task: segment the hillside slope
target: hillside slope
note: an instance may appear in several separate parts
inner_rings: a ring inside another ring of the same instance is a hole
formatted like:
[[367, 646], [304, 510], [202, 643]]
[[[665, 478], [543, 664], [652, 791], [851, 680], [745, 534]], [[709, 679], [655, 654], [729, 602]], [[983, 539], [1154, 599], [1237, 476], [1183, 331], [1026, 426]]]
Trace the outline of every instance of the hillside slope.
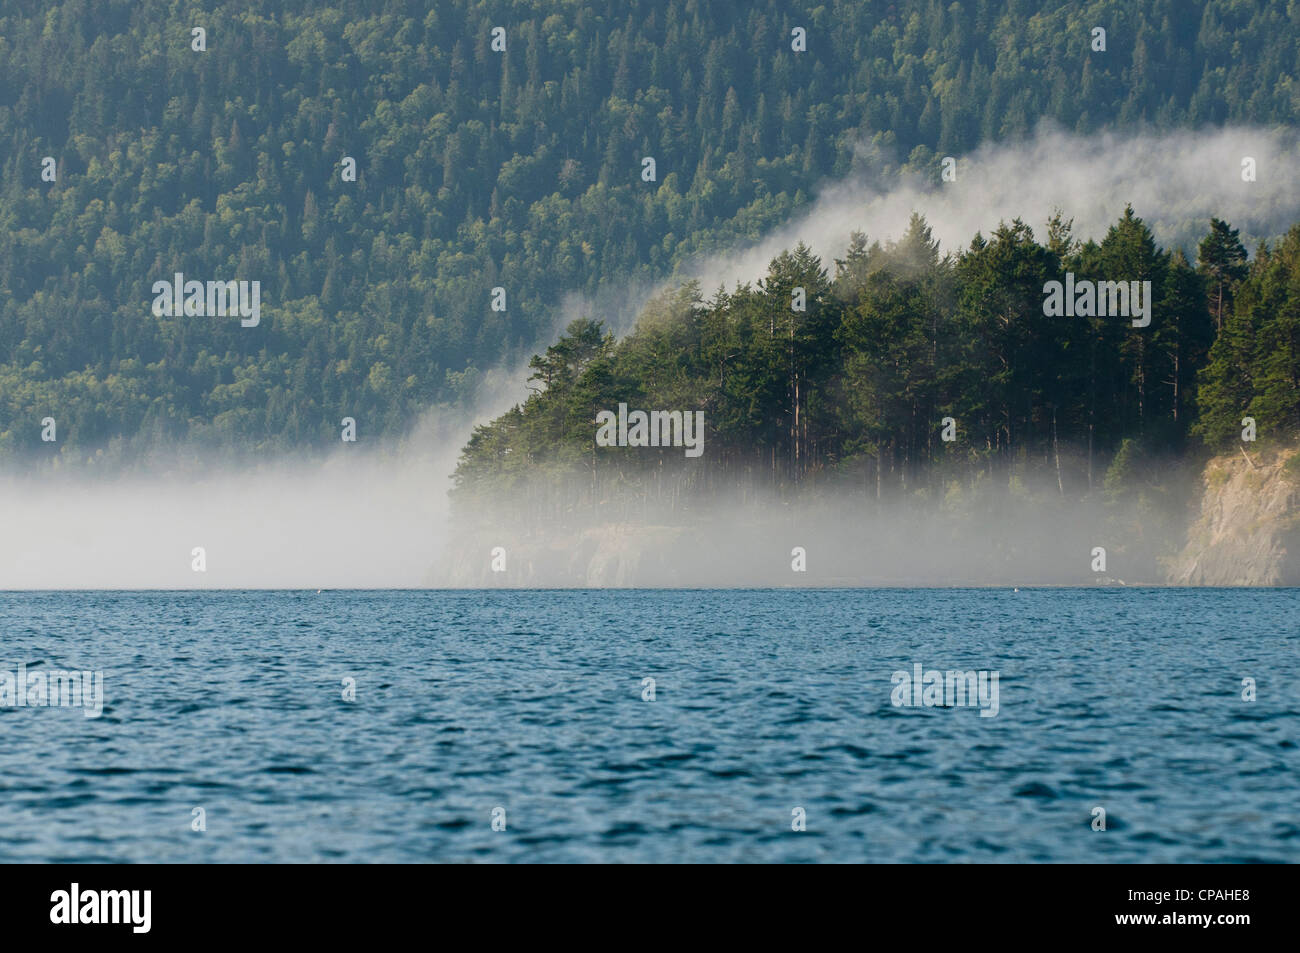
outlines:
[[[1197, 128], [1235, 123], [1293, 126], [1297, 119], [1295, 5], [1102, 0], [1083, 6], [1060, 0], [878, 0], [824, 4], [652, 2], [621, 4], [383, 0], [287, 0], [271, 5], [183, 0], [10, 0], [0, 7], [0, 463], [19, 458], [67, 466], [129, 464], [160, 448], [200, 445], [228, 455], [336, 447], [341, 417], [355, 417], [365, 439], [401, 433], [432, 404], [471, 401], [480, 374], [548, 339], [570, 291], [588, 294], [607, 312], [629, 284], [660, 281], [693, 256], [751, 241], [792, 217], [825, 179], [867, 174], [875, 183], [900, 162], [937, 178], [939, 158], [1030, 133], [1042, 119], [1081, 135], [1107, 128]], [[261, 316], [255, 330], [230, 320], [152, 313], [153, 284], [180, 272], [193, 281], [259, 281]], [[42, 441], [40, 421], [57, 417], [58, 441]], [[1094, 52], [1090, 36], [1103, 23], [1107, 49]]]

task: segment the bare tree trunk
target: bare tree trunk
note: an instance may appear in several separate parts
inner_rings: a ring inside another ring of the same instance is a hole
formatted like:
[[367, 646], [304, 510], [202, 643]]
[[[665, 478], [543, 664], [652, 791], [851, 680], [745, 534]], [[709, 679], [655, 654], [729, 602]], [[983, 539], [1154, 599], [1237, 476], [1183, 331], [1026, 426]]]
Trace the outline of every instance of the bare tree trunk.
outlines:
[[1053, 408], [1052, 423], [1053, 451], [1054, 450], [1056, 472], [1058, 483], [1058, 490], [1061, 496], [1064, 496], [1059, 455], [1059, 445], [1057, 437], [1056, 408]]
[[1174, 362], [1173, 391], [1173, 418], [1176, 423], [1179, 418], [1179, 407], [1180, 393], [1179, 389], [1180, 379], [1180, 352], [1181, 348], [1175, 349]]

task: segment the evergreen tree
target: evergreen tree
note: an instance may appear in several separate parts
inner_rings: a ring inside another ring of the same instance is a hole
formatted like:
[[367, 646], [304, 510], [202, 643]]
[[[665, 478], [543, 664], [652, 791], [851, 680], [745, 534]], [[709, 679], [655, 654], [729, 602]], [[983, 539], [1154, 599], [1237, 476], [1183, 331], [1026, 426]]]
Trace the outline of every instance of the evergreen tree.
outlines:
[[1216, 329], [1222, 330], [1225, 310], [1230, 308], [1235, 285], [1247, 274], [1247, 254], [1238, 237], [1238, 230], [1231, 229], [1227, 222], [1212, 217], [1210, 231], [1198, 246], [1198, 268], [1206, 277]]

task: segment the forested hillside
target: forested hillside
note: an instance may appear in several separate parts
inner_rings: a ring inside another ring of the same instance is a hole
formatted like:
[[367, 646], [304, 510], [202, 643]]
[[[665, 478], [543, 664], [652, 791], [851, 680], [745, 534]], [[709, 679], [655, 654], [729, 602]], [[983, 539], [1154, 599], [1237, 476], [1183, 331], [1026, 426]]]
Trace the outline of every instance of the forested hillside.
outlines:
[[[178, 0], [9, 0], [0, 9], [0, 458], [129, 461], [157, 448], [184, 445], [233, 452], [321, 448], [337, 441], [340, 417], [355, 416], [366, 438], [398, 432], [429, 404], [468, 399], [480, 370], [544, 344], [564, 293], [668, 276], [687, 256], [756, 237], [806, 202], [820, 183], [874, 154], [928, 169], [934, 157], [1026, 132], [1046, 116], [1075, 131], [1133, 124], [1295, 123], [1300, 105], [1300, 5], [1189, 0], [827, 2], [500, 2], [381, 0], [191, 3]], [[200, 280], [260, 280], [263, 318], [255, 329], [222, 318], [154, 316], [150, 286], [178, 272]], [[1093, 439], [1111, 442], [1139, 418], [1176, 443], [1187, 428], [1165, 366], [1153, 364], [1139, 392], [1119, 391]], [[891, 414], [852, 437], [868, 455], [891, 445], [905, 471], [934, 452], [919, 423], [897, 419]], [[1045, 424], [1023, 407], [964, 410], [993, 439], [1041, 450]], [[931, 309], [946, 295], [974, 321], [961, 297], [982, 279], [927, 262], [921, 270]], [[850, 447], [817, 430], [829, 419], [810, 403], [816, 426], [793, 437], [795, 472]], [[752, 407], [717, 408], [737, 433], [783, 430], [759, 392]], [[1009, 233], [954, 267], [980, 270], [990, 254], [1044, 254]], [[835, 328], [846, 354], [868, 354], [862, 335], [889, 317], [871, 314]], [[1077, 432], [1086, 383], [1071, 379], [1055, 427]], [[865, 300], [886, 303], [918, 293], [900, 273]], [[1162, 294], [1187, 295], [1185, 268], [1173, 263]], [[757, 307], [746, 295], [714, 304], [711, 315]], [[1106, 55], [1090, 53], [1090, 29], [1107, 27]], [[907, 396], [903, 409], [942, 404], [938, 394]], [[1127, 373], [1132, 357], [1108, 354], [1107, 374]], [[1167, 361], [1169, 348], [1151, 336], [1146, 360]], [[40, 441], [45, 416], [58, 419], [58, 442]], [[794, 28], [806, 30], [807, 52], [792, 51]], [[506, 289], [505, 311], [491, 309], [493, 287]], [[356, 158], [356, 182], [341, 176], [345, 156]], [[643, 157], [655, 158], [655, 180], [642, 180]], [[493, 28], [503, 27], [505, 51], [493, 50]], [[54, 158], [54, 182], [42, 177], [44, 158]], [[913, 351], [907, 336], [887, 346]]]
[[[532, 361], [537, 394], [473, 435], [457, 468], [455, 495], [463, 504], [485, 499], [506, 521], [543, 519], [646, 499], [671, 508], [684, 498], [707, 499], [711, 488], [778, 498], [799, 487], [849, 488], [858, 495], [895, 500], [905, 494], [939, 501], [946, 493], [981, 487], [1043, 487], [1070, 499], [1162, 493], [1158, 466], [1202, 449], [1241, 446], [1243, 416], [1255, 419], [1254, 446], [1281, 445], [1300, 437], [1300, 224], [1274, 250], [1263, 246], [1250, 264], [1232, 226], [1215, 218], [1194, 262], [1160, 249], [1146, 226], [1130, 207], [1100, 241], [1077, 239], [1059, 214], [1036, 234], [1021, 220], [1001, 224], [954, 256], [942, 256], [919, 215], [899, 242], [871, 243], [859, 232], [832, 270], [802, 245], [775, 258], [763, 280], [702, 299], [697, 284], [687, 284], [651, 303], [634, 332], [618, 342], [591, 320], [575, 321], [562, 339]], [[596, 446], [596, 415], [622, 404], [639, 410], [704, 411], [704, 453], [690, 460], [679, 446]], [[1127, 315], [1045, 316], [1045, 287], [1061, 280], [1151, 282], [1145, 325]]]

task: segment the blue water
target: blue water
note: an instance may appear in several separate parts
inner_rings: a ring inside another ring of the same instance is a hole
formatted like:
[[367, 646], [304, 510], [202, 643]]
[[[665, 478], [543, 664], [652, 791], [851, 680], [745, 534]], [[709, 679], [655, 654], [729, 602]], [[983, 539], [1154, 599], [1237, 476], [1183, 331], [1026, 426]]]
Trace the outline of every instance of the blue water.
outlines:
[[[1300, 640], [1300, 592], [1293, 590], [922, 590], [0, 593], [0, 668], [103, 670], [105, 707], [99, 719], [68, 708], [0, 707], [0, 861], [282, 861], [1219, 862], [1300, 860]], [[894, 707], [891, 674], [914, 665], [999, 672], [999, 712], [982, 718], [977, 707]], [[1245, 677], [1257, 680], [1257, 700], [1241, 699]], [[1092, 830], [1095, 807], [1106, 810], [1106, 831]], [[655, 678], [655, 700], [643, 700], [643, 678]], [[343, 679], [355, 678], [356, 700], [343, 699]], [[795, 808], [803, 808], [807, 830], [792, 831]], [[505, 830], [491, 827], [496, 808], [504, 809]], [[199, 807], [207, 830], [194, 831]]]

